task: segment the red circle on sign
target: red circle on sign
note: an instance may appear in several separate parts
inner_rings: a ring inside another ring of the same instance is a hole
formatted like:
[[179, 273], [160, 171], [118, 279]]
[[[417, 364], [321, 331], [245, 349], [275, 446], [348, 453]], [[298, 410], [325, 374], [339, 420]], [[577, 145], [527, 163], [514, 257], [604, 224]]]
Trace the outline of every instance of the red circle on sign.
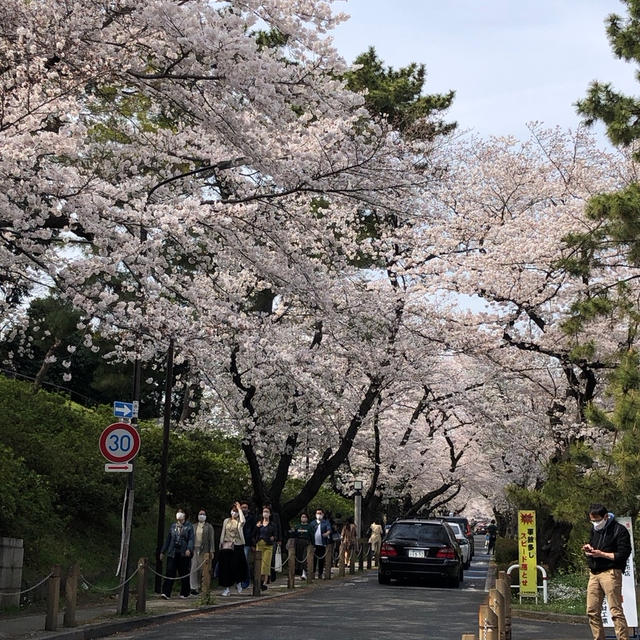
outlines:
[[111, 462], [118, 463], [128, 462], [136, 456], [140, 448], [140, 436], [137, 430], [131, 424], [125, 423], [113, 423], [104, 429], [99, 439], [99, 447], [100, 451], [105, 458]]

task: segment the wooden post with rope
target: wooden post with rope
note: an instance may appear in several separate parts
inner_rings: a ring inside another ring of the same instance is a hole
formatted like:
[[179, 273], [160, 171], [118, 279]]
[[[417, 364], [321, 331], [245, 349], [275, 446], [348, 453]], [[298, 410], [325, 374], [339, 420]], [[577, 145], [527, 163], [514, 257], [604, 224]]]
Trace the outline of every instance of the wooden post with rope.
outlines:
[[75, 627], [77, 624], [76, 618], [77, 600], [77, 590], [79, 575], [79, 566], [75, 564], [69, 568], [65, 585], [65, 609], [63, 621], [63, 626], [68, 627]]
[[331, 572], [333, 560], [333, 542], [329, 542], [326, 547], [326, 552], [324, 570], [324, 576], [325, 580], [331, 580]]
[[314, 561], [315, 547], [313, 544], [309, 544], [307, 548], [307, 556], [306, 560], [307, 564], [307, 583], [310, 584], [314, 581]]
[[295, 543], [295, 538], [289, 538], [286, 545], [288, 562], [288, 566], [287, 589], [295, 589], [295, 574], [296, 566]]
[[47, 583], [47, 604], [45, 622], [45, 630], [50, 631], [55, 631], [58, 627], [59, 601], [61, 574], [61, 565], [54, 565]]
[[253, 589], [252, 596], [262, 596], [262, 591], [261, 587], [262, 583], [261, 579], [262, 551], [257, 549], [254, 553], [254, 564], [253, 568], [254, 572], [253, 585]]

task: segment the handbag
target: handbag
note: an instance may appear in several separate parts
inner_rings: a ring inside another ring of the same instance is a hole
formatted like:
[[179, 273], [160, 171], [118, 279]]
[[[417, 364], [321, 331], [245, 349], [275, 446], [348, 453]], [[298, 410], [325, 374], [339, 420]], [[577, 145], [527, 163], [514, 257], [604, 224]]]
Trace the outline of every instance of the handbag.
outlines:
[[278, 572], [282, 572], [282, 557], [280, 545], [277, 545], [275, 553], [274, 571]]

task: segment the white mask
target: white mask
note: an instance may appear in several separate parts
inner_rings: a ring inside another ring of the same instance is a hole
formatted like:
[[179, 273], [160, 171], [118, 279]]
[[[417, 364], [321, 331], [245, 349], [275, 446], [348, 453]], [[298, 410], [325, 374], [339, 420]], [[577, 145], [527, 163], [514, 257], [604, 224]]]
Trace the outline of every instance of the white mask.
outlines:
[[234, 510], [230, 510], [232, 511], [230, 513], [232, 517], [236, 517], [238, 516], [238, 512]]
[[316, 514], [316, 519], [319, 523], [322, 519], [322, 514]]
[[205, 522], [206, 520], [206, 515], [202, 514], [199, 514], [198, 517], [199, 522]]
[[606, 517], [601, 520], [597, 522], [592, 522], [592, 524], [594, 528], [594, 530], [599, 531], [600, 531], [605, 527], [607, 522], [607, 518]]
[[177, 512], [176, 515], [176, 520], [180, 521], [184, 521], [185, 515], [185, 514], [181, 512]]
[[263, 516], [264, 519], [269, 519], [270, 515], [270, 513], [268, 512], [263, 512], [262, 516]]

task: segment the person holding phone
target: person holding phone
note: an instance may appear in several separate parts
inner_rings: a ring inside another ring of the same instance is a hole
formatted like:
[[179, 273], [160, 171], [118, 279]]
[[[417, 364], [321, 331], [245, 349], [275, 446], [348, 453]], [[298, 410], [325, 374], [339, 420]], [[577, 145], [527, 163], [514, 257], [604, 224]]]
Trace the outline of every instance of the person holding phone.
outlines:
[[587, 615], [594, 640], [606, 640], [601, 614], [603, 601], [606, 596], [617, 640], [628, 640], [628, 628], [622, 605], [622, 578], [631, 550], [630, 534], [627, 528], [615, 520], [614, 514], [609, 512], [602, 504], [595, 503], [590, 506], [588, 514], [592, 527], [589, 543], [585, 544], [582, 548], [586, 556], [590, 571], [587, 593]]

